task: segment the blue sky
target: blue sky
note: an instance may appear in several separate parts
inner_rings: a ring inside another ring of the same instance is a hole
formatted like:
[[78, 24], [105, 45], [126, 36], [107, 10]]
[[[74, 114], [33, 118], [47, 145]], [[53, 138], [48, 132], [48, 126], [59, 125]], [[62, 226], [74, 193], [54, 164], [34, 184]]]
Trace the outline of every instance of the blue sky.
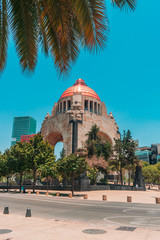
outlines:
[[47, 112], [51, 112], [53, 106], [65, 89], [73, 85], [76, 79], [80, 78], [84, 79], [88, 86], [94, 89], [100, 97], [102, 101], [105, 101], [108, 111], [113, 113], [122, 133], [123, 129], [130, 129], [134, 138], [139, 140], [141, 146], [150, 144], [160, 142], [160, 113], [159, 109], [160, 69], [160, 22], [159, 17], [160, 1], [156, 0], [152, 1], [148, 0], [139, 0], [135, 13], [128, 13], [112, 7], [109, 0], [107, 0], [107, 9], [110, 27], [108, 46], [98, 55], [91, 54], [86, 51], [82, 51], [77, 62], [73, 67], [70, 76], [65, 79], [59, 79], [52, 61], [50, 58], [45, 58], [40, 51], [38, 61], [35, 73], [31, 76], [27, 77], [22, 73], [14, 47], [14, 44], [11, 40], [9, 44], [8, 59], [6, 69], [0, 77], [0, 151], [10, 147], [13, 121], [13, 116], [33, 116], [37, 121], [37, 131], [39, 131], [43, 120]]

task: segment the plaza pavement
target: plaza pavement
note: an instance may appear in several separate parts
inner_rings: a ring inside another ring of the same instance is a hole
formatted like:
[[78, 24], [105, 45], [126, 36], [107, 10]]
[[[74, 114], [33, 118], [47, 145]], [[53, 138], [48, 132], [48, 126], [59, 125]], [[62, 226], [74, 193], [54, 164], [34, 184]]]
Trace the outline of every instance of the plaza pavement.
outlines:
[[[0, 234], [0, 239], [5, 240], [51, 240], [53, 239], [60, 240], [121, 240], [159, 240], [160, 238], [160, 231], [155, 229], [147, 228], [138, 228], [133, 231], [122, 231], [116, 230], [119, 226], [117, 225], [113, 226], [106, 222], [100, 225], [96, 224], [78, 222], [78, 221], [61, 220], [59, 221], [55, 219], [35, 218], [34, 216], [30, 218], [26, 218], [25, 216], [14, 214], [4, 215], [1, 211], [0, 216], [0, 229], [9, 229], [13, 231], [5, 234]], [[126, 196], [132, 196], [134, 202], [143, 203], [150, 203], [155, 204], [155, 197], [160, 197], [160, 192], [153, 190], [149, 190], [145, 192], [138, 191], [134, 192], [130, 191], [99, 191], [87, 192], [89, 200], [101, 200], [103, 194], [107, 195], [109, 201], [126, 202]], [[96, 234], [98, 235], [82, 233], [86, 229], [101, 229], [107, 232], [104, 234]], [[46, 198], [50, 198], [52, 196], [43, 196]], [[84, 194], [81, 191], [80, 194]]]
[[[102, 196], [105, 195], [107, 195], [107, 201], [118, 202], [126, 202], [127, 200], [127, 196], [131, 196], [132, 198], [132, 202], [137, 203], [144, 203], [155, 204], [155, 198], [160, 198], [160, 191], [157, 190], [159, 189], [150, 189], [152, 190], [140, 191], [129, 191], [113, 190], [95, 191], [75, 192], [75, 199], [78, 196], [79, 199], [82, 199], [83, 198], [82, 194], [87, 194], [89, 200], [102, 200]], [[64, 194], [68, 194], [71, 192], [67, 191], [48, 191], [51, 193], [56, 193], [58, 192]]]

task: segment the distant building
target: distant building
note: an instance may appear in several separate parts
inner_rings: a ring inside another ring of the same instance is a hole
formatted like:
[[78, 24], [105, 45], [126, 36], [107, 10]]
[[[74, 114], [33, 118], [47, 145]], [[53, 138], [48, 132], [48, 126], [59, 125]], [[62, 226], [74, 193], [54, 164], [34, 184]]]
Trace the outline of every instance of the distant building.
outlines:
[[157, 162], [158, 149], [156, 144], [152, 144], [151, 147], [151, 153], [150, 160], [150, 164], [156, 164]]
[[30, 134], [32, 135], [21, 135], [21, 137], [20, 141], [23, 142], [29, 142], [31, 138], [32, 138], [36, 135], [34, 134]]
[[149, 163], [150, 163], [151, 149], [150, 147], [139, 147], [141, 148], [137, 148], [135, 152], [136, 157], [140, 160], [145, 161]]
[[14, 117], [12, 133], [12, 139], [11, 146], [12, 146], [18, 141], [20, 141], [22, 135], [28, 135], [35, 134], [36, 132], [36, 120], [33, 118], [29, 116], [25, 116], [23, 117]]
[[160, 144], [158, 143], [156, 144], [157, 146], [158, 155], [160, 155]]
[[160, 158], [160, 144], [152, 144], [151, 147], [146, 146], [144, 147], [140, 147], [136, 149], [135, 153], [136, 157], [140, 160], [145, 161], [152, 165], [157, 163], [159, 158]]

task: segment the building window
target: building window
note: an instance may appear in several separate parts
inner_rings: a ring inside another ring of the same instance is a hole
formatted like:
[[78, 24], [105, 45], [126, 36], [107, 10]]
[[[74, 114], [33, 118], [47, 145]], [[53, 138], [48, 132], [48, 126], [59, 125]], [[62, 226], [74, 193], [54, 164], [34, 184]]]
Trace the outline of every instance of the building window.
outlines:
[[94, 113], [98, 114], [97, 113], [97, 102], [94, 102]]
[[100, 112], [100, 104], [98, 104], [98, 115], [102, 114]]
[[88, 100], [85, 100], [84, 103], [84, 108], [87, 112], [88, 110]]
[[71, 109], [71, 101], [69, 99], [67, 103], [68, 107], [68, 111], [69, 110]]
[[62, 101], [60, 104], [60, 113], [62, 113]]
[[94, 113], [93, 112], [93, 101], [90, 101], [90, 112]]
[[63, 112], [67, 111], [66, 110], [66, 101], [64, 101], [63, 104]]

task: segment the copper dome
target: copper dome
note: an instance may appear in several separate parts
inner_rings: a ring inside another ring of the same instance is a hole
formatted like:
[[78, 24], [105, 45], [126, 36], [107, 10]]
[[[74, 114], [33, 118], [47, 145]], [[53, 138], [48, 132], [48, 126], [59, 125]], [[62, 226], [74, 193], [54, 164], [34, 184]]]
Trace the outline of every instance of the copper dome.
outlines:
[[98, 99], [100, 102], [100, 98], [99, 97], [94, 90], [93, 90], [85, 84], [84, 80], [80, 79], [78, 79], [73, 86], [68, 88], [68, 89], [64, 91], [60, 98], [61, 99], [65, 97], [72, 96], [73, 96], [73, 93], [81, 93], [82, 95], [92, 97]]

